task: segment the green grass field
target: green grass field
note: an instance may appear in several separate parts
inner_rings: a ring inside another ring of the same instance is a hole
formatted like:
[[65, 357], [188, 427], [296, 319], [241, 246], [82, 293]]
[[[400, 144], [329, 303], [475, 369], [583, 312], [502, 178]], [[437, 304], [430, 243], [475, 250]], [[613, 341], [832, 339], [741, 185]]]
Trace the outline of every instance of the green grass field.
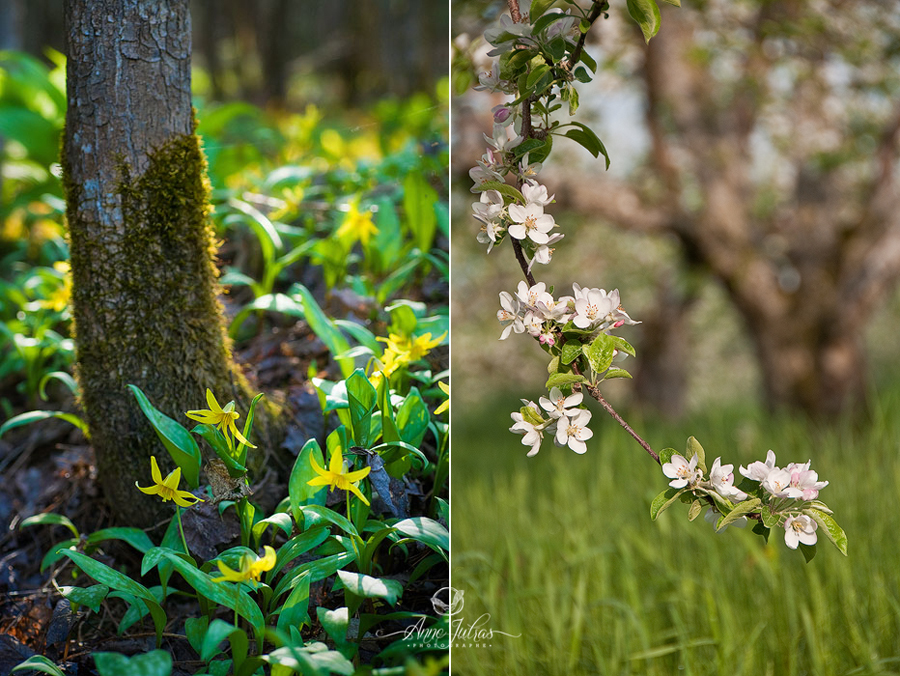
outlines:
[[486, 613], [482, 626], [522, 637], [492, 636], [489, 647], [453, 647], [452, 673], [464, 675], [683, 674], [767, 675], [900, 674], [900, 390], [882, 394], [867, 420], [828, 427], [768, 416], [752, 410], [712, 413], [670, 426], [647, 420], [630, 420], [657, 451], [669, 445], [681, 451], [691, 433], [704, 445], [709, 463], [718, 455], [737, 465], [763, 459], [770, 448], [776, 452], [779, 466], [810, 459], [820, 478], [832, 482], [820, 493], [849, 537], [849, 558], [844, 558], [821, 534], [817, 555], [810, 564], [785, 546], [782, 533], [773, 532], [768, 545], [747, 530], [732, 528], [718, 535], [702, 518], [688, 523], [686, 505], [677, 504], [653, 523], [648, 516], [652, 497], [666, 487], [667, 479], [640, 447], [596, 407], [591, 425], [595, 434], [584, 457], [546, 441], [537, 457], [528, 459], [518, 437], [508, 432], [509, 412], [519, 405], [514, 395], [492, 402], [493, 410], [454, 409], [452, 479], [452, 585], [465, 592], [465, 608], [457, 615], [466, 627]]

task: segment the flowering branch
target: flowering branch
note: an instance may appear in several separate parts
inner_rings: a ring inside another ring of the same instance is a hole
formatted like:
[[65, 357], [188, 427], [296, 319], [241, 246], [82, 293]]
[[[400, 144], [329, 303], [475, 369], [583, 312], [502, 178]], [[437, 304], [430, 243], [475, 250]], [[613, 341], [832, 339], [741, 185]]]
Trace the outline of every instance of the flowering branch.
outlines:
[[[473, 205], [474, 217], [482, 224], [477, 239], [490, 251], [508, 238], [526, 280], [519, 282], [516, 293], [501, 292], [497, 317], [502, 326], [501, 341], [513, 334], [529, 333], [549, 355], [547, 394], [536, 403], [525, 398], [519, 411], [512, 413], [512, 432], [520, 434], [530, 457], [538, 453], [545, 436], [552, 436], [555, 444], [581, 454], [586, 452], [592, 414], [583, 404], [585, 390], [662, 468], [664, 475], [670, 478], [669, 488], [658, 495], [651, 504], [651, 517], [655, 518], [677, 500], [689, 504], [689, 519], [694, 520], [706, 504], [707, 515], [718, 531], [754, 520], [754, 531], [767, 538], [772, 528], [784, 528], [785, 543], [811, 559], [820, 530], [846, 555], [847, 538], [817, 495], [826, 485], [807, 464], [791, 463], [784, 469], [776, 467], [774, 454], [739, 471], [746, 477], [740, 486], [734, 486], [733, 465], [722, 465], [719, 457], [708, 470], [702, 446], [691, 436], [684, 456], [669, 448], [658, 453], [620, 416], [599, 390], [603, 381], [632, 376], [618, 364], [636, 353], [628, 341], [612, 332], [624, 326], [637, 324], [621, 306], [619, 291], [573, 285], [573, 295], [555, 297], [544, 282], [538, 282], [532, 271], [534, 264], [549, 265], [556, 245], [565, 235], [553, 231], [559, 226], [546, 210], [556, 199], [536, 178], [553, 147], [554, 138], [567, 137], [610, 164], [604, 144], [588, 126], [576, 121], [561, 123], [554, 114], [567, 104], [570, 117], [579, 109], [576, 83], [590, 82], [597, 65], [584, 49], [587, 31], [609, 8], [608, 0], [596, 0], [586, 12], [574, 3], [566, 12], [552, 8], [553, 0], [533, 0], [524, 15], [517, 0], [507, 0], [511, 16], [502, 16], [499, 26], [485, 31], [485, 38], [493, 47], [488, 56], [495, 57], [490, 71], [480, 75], [477, 89], [509, 95], [511, 100], [493, 108], [493, 132], [484, 155], [469, 172], [480, 200]], [[629, 3], [629, 9], [648, 41], [659, 28], [659, 12], [654, 0]]]

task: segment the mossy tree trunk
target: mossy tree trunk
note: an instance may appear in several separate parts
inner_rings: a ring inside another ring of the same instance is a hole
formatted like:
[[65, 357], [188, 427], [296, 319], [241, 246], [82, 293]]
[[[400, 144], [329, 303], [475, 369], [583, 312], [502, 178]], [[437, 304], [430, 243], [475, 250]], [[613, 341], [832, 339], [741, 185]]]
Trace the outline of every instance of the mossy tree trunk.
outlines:
[[135, 481], [149, 483], [149, 455], [156, 455], [163, 467], [172, 463], [125, 385], [137, 384], [159, 409], [187, 425], [184, 410], [205, 407], [204, 388], [212, 388], [221, 403], [235, 398], [244, 416], [250, 396], [247, 384], [232, 361], [217, 293], [214, 235], [209, 218], [208, 185], [192, 113], [190, 68], [191, 46], [188, 0], [66, 0], [68, 106], [63, 158], [71, 252], [78, 377], [104, 491], [117, 516], [132, 524], [148, 524], [159, 512], [157, 503], [134, 488]]

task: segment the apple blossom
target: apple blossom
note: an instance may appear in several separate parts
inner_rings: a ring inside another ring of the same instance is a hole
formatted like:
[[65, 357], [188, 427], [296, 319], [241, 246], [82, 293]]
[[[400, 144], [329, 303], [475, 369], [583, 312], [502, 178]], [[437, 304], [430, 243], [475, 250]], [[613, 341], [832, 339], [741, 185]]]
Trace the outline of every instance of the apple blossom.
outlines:
[[[509, 428], [511, 432], [524, 435], [521, 444], [531, 446], [531, 450], [527, 453], [527, 457], [532, 457], [538, 453], [543, 439], [543, 431], [544, 423], [538, 424], [527, 421], [520, 412], [514, 412], [510, 414], [514, 424]], [[526, 402], [526, 405], [535, 411], [535, 416], [541, 417], [537, 407], [533, 402]]]
[[587, 427], [592, 415], [591, 412], [585, 409], [579, 409], [575, 416], [571, 418], [564, 416], [560, 417], [557, 421], [555, 443], [559, 446], [563, 446], [568, 445], [569, 448], [577, 453], [582, 454], [587, 451], [585, 440], [589, 439], [593, 436], [593, 432]]
[[532, 179], [526, 180], [521, 189], [522, 194], [525, 198], [527, 204], [538, 204], [543, 207], [547, 206], [554, 201], [555, 195], [549, 196], [546, 186], [540, 184], [536, 181]]
[[816, 532], [818, 525], [812, 518], [804, 514], [795, 516], [793, 515], [788, 517], [784, 524], [785, 532], [785, 542], [788, 547], [792, 549], [797, 549], [799, 542], [808, 545], [814, 545], [817, 541], [817, 536]]
[[714, 462], [710, 470], [709, 480], [713, 487], [722, 497], [736, 501], [741, 501], [747, 498], [747, 494], [733, 486], [734, 479], [733, 468], [732, 464], [720, 465], [720, 457], [717, 457]]
[[521, 333], [525, 332], [525, 326], [519, 313], [520, 309], [520, 302], [507, 292], [504, 291], [499, 293], [501, 308], [497, 313], [497, 318], [501, 323], [504, 328], [501, 334], [500, 340], [504, 340], [508, 337], [510, 332]]
[[547, 242], [536, 247], [534, 252], [534, 256], [530, 261], [527, 269], [530, 273], [532, 267], [535, 262], [543, 264], [549, 264], [555, 249], [549, 245], [556, 243], [564, 237], [564, 235], [559, 233], [553, 233]]
[[572, 416], [576, 413], [567, 409], [579, 406], [583, 400], [583, 392], [578, 392], [565, 396], [557, 386], [550, 389], [549, 398], [545, 397], [539, 398], [539, 403], [542, 408], [549, 413], [550, 417], [555, 418]]
[[776, 497], [793, 497], [785, 490], [790, 486], [791, 480], [791, 473], [784, 469], [775, 467], [770, 471], [766, 477], [761, 483], [764, 489]]
[[674, 454], [669, 462], [663, 464], [662, 468], [664, 475], [672, 479], [669, 483], [670, 487], [678, 489], [695, 484], [702, 479], [702, 471], [697, 468], [698, 456], [695, 454], [689, 463], [682, 455]]
[[524, 206], [516, 204], [511, 204], [508, 211], [513, 224], [508, 227], [509, 235], [522, 241], [527, 238], [538, 244], [546, 244], [549, 240], [548, 232], [555, 226], [554, 218], [548, 214], [544, 214], [543, 207], [537, 204], [529, 204]]
[[742, 465], [739, 470], [742, 475], [752, 480], [760, 482], [764, 481], [770, 471], [775, 467], [776, 457], [775, 453], [769, 449], [765, 463], [758, 461], [752, 463], [745, 469]]

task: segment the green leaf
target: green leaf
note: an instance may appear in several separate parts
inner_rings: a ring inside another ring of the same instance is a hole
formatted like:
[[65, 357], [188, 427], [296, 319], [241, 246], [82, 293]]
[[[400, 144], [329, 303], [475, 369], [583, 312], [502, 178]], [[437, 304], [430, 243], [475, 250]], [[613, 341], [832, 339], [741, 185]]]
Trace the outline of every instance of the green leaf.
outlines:
[[828, 538], [838, 549], [844, 556], [848, 556], [848, 540], [845, 533], [832, 516], [818, 509], [804, 509], [803, 512], [815, 520], [819, 527], [824, 530]]
[[582, 342], [575, 340], [569, 340], [563, 345], [560, 356], [560, 361], [564, 364], [569, 364], [576, 359], [582, 354]]
[[533, 89], [535, 84], [545, 75], [551, 72], [550, 68], [546, 63], [542, 63], [531, 71], [528, 75], [526, 81], [526, 88]]
[[203, 423], [199, 423], [191, 431], [207, 441], [216, 453], [218, 457], [225, 465], [229, 475], [232, 478], [238, 478], [244, 476], [247, 472], [246, 467], [237, 462], [232, 451], [229, 447], [225, 436], [214, 425]]
[[593, 371], [598, 374], [602, 373], [608, 369], [613, 360], [615, 346], [609, 335], [600, 333], [593, 341], [590, 345], [584, 345], [582, 349], [590, 364]]
[[187, 430], [179, 423], [156, 409], [139, 387], [129, 383], [128, 386], [134, 395], [139, 406], [173, 460], [181, 470], [190, 488], [194, 489], [199, 486], [199, 473], [201, 461], [201, 455], [196, 442]]
[[317, 618], [329, 637], [333, 639], [337, 647], [341, 647], [347, 644], [347, 632], [349, 624], [349, 614], [347, 606], [332, 610], [320, 606], [316, 608]]
[[413, 517], [396, 522], [393, 526], [398, 531], [428, 546], [445, 555], [449, 550], [449, 533], [446, 528], [436, 521], [427, 517]]
[[623, 378], [630, 379], [632, 378], [631, 374], [627, 371], [623, 369], [619, 368], [611, 368], [604, 374], [604, 380], [609, 380], [619, 378]]
[[804, 557], [806, 563], [808, 563], [813, 559], [817, 552], [816, 544], [810, 545], [806, 545], [800, 542], [799, 548]]
[[306, 318], [303, 306], [293, 298], [281, 293], [261, 295], [241, 308], [232, 320], [228, 330], [229, 336], [233, 338], [237, 336], [240, 328], [249, 315], [256, 311], [261, 311], [275, 312], [289, 316], [301, 318]]
[[155, 546], [144, 530], [133, 527], [111, 527], [96, 531], [87, 537], [87, 546], [95, 546], [104, 541], [113, 539], [125, 541], [141, 553], [145, 553]]
[[526, 201], [522, 193], [512, 186], [499, 181], [489, 181], [478, 186], [478, 191], [481, 192], [488, 190], [497, 190], [502, 195], [507, 198], [507, 202], [511, 201], [520, 204], [525, 204]]
[[430, 186], [422, 173], [418, 172], [410, 172], [405, 179], [403, 185], [404, 192], [403, 199], [403, 204], [408, 226], [413, 234], [416, 247], [423, 252], [429, 251], [433, 243], [436, 227], [436, 217], [434, 206], [439, 200], [437, 192]]
[[187, 583], [203, 596], [236, 611], [241, 616], [248, 620], [258, 636], [261, 636], [264, 626], [264, 619], [258, 605], [242, 590], [229, 583], [214, 582], [211, 578], [177, 555], [167, 551], [162, 554], [168, 558]]
[[689, 509], [688, 514], [689, 521], [694, 521], [701, 512], [703, 506], [700, 500], [694, 500], [691, 504]]
[[185, 621], [185, 634], [192, 648], [199, 654], [202, 651], [203, 639], [206, 634], [207, 627], [209, 626], [209, 617], [204, 615], [197, 618], [187, 618]]
[[311, 574], [306, 574], [301, 576], [286, 599], [280, 604], [277, 628], [286, 631], [291, 627], [299, 627], [304, 624], [309, 624], [310, 620], [308, 615]]
[[59, 587], [59, 592], [71, 602], [86, 606], [96, 613], [99, 612], [100, 605], [110, 591], [109, 586], [99, 584], [85, 588], [73, 586], [63, 586]]
[[0, 105], [0, 135], [18, 142], [24, 146], [31, 159], [46, 167], [55, 162], [59, 159], [59, 129], [50, 121], [32, 111], [19, 106], [8, 105]]
[[656, 35], [660, 27], [661, 19], [659, 8], [654, 0], [627, 0], [627, 5], [628, 11], [633, 20], [639, 25], [644, 36], [645, 42], [649, 43], [650, 39]]
[[669, 487], [655, 497], [651, 503], [650, 514], [652, 520], [656, 520], [660, 514], [678, 499], [684, 492], [688, 490], [687, 487], [680, 489]]
[[680, 8], [681, 6], [681, 1], [679, 0], [663, 0], [663, 2], [667, 2], [666, 3]]
[[248, 203], [234, 198], [229, 198], [227, 204], [249, 218], [242, 219], [249, 225], [259, 240], [262, 253], [267, 267], [273, 263], [277, 252], [283, 248], [283, 244], [279, 234], [273, 224], [264, 214]]
[[664, 448], [659, 454], [660, 465], [666, 464], [671, 462], [672, 457], [678, 453], [675, 449], [671, 448]]
[[270, 574], [273, 578], [278, 575], [282, 568], [297, 557], [321, 545], [330, 535], [328, 528], [324, 526], [320, 526], [310, 528], [291, 539], [283, 545], [277, 551], [276, 562]]
[[[547, 10], [554, 4], [555, 0], [533, 0], [529, 12], [529, 16], [532, 22], [535, 22], [535, 26], [537, 26], [537, 20], [543, 17]], [[536, 28], [534, 32], [537, 32]]]
[[156, 631], [158, 646], [161, 641], [162, 635], [166, 622], [166, 615], [153, 594], [144, 586], [123, 574], [84, 554], [73, 550], [66, 550], [62, 553], [69, 558], [85, 573], [98, 582], [111, 588], [128, 593], [143, 600], [146, 604], [151, 614]]
[[64, 384], [74, 396], [79, 396], [79, 388], [77, 383], [69, 373], [62, 371], [56, 371], [45, 374], [39, 382], [39, 396], [43, 401], [47, 401], [47, 397], [45, 389], [47, 384], [50, 380], [58, 380]]
[[0, 426], [0, 437], [8, 431], [15, 428], [50, 418], [58, 418], [64, 420], [77, 427], [89, 438], [89, 432], [87, 424], [79, 417], [73, 414], [58, 411], [40, 410], [36, 410], [23, 413], [10, 418]]
[[63, 515], [48, 512], [31, 516], [25, 519], [20, 523], [19, 528], [23, 528], [38, 525], [60, 525], [64, 526], [70, 530], [76, 538], [80, 537], [79, 532], [70, 519]]
[[312, 468], [311, 457], [315, 458], [320, 467], [327, 468], [327, 463], [324, 458], [322, 451], [316, 439], [312, 438], [307, 441], [296, 458], [289, 480], [288, 489], [292, 513], [295, 521], [298, 525], [303, 524], [303, 518], [300, 509], [303, 505], [315, 504], [324, 506], [327, 494], [327, 486], [309, 486], [307, 482], [319, 475]]
[[535, 411], [535, 409], [529, 405], [527, 405], [520, 408], [520, 413], [522, 416], [524, 421], [534, 425], [539, 425], [544, 422], [539, 412]]
[[586, 383], [587, 381], [584, 376], [571, 373], [555, 373], [549, 377], [545, 385], [545, 386], [548, 391], [555, 387], [560, 387], [576, 383]]
[[395, 420], [402, 440], [414, 447], [419, 447], [427, 431], [428, 425], [431, 419], [429, 410], [416, 388], [411, 388], [409, 393], [397, 411]]
[[619, 336], [615, 335], [610, 335], [610, 337], [613, 342], [616, 349], [624, 352], [632, 357], [636, 356], [635, 350], [633, 346], [627, 341]]
[[403, 594], [403, 585], [399, 581], [368, 576], [363, 574], [339, 570], [338, 575], [345, 588], [350, 590], [355, 595], [366, 598], [384, 598], [392, 607]]
[[372, 427], [371, 422], [372, 413], [376, 407], [377, 393], [375, 388], [370, 382], [362, 369], [356, 369], [346, 381], [352, 430], [355, 444], [368, 448], [374, 440], [371, 436]]
[[705, 451], [695, 437], [692, 436], [687, 439], [685, 458], [690, 462], [696, 454], [698, 458], [698, 463], [697, 465], [706, 475], [707, 471], [707, 467], [705, 457]]
[[222, 651], [218, 647], [223, 641], [228, 640], [231, 644], [233, 652], [239, 653], [234, 657], [236, 670], [246, 657], [248, 645], [248, 638], [244, 631], [221, 619], [215, 619], [210, 623], [201, 645], [200, 657], [204, 662], [208, 662]]
[[54, 676], [65, 676], [64, 672], [50, 660], [46, 657], [42, 655], [32, 655], [31, 657], [12, 668], [10, 673], [26, 670], [31, 670], [36, 671]]
[[[259, 393], [252, 399], [242, 433], [243, 437], [249, 441], [253, 426], [255, 414], [255, 410], [260, 400], [264, 397], [264, 393]], [[246, 466], [246, 455], [249, 447], [242, 442], [238, 444], [236, 451], [236, 460], [239, 465]]]
[[761, 511], [762, 522], [768, 528], [772, 529], [778, 526], [781, 519], [781, 514], [779, 513], [772, 512], [769, 507], [764, 507]]
[[560, 361], [560, 356], [556, 355], [549, 361], [547, 367], [547, 372], [551, 375], [559, 371]]
[[736, 504], [732, 510], [728, 514], [721, 517], [716, 524], [716, 531], [720, 530], [736, 521], [742, 517], [758, 510], [762, 503], [759, 498], [752, 498]]
[[609, 156], [603, 143], [592, 129], [583, 123], [573, 122], [572, 124], [579, 128], [568, 130], [564, 135], [580, 144], [596, 158], [601, 154], [606, 158], [606, 169], [608, 169], [610, 164]]
[[147, 653], [128, 657], [119, 653], [105, 652], [94, 652], [93, 656], [98, 673], [102, 676], [170, 676], [172, 668], [172, 656], [164, 650], [154, 650]]
[[268, 526], [273, 525], [280, 529], [289, 537], [292, 532], [293, 522], [290, 515], [282, 512], [273, 514], [269, 517], [260, 520], [253, 524], [252, 529], [252, 533], [254, 540], [258, 543]]
[[338, 363], [345, 378], [349, 377], [354, 369], [353, 359], [340, 358], [336, 357], [351, 348], [341, 332], [322, 311], [309, 290], [301, 284], [295, 284], [292, 288], [293, 293], [302, 303], [306, 320], [312, 330], [325, 344]]
[[300, 507], [304, 520], [305, 526], [317, 525], [323, 521], [333, 524], [348, 534], [358, 536], [358, 531], [348, 519], [342, 515], [332, 510], [320, 505], [306, 505]]

